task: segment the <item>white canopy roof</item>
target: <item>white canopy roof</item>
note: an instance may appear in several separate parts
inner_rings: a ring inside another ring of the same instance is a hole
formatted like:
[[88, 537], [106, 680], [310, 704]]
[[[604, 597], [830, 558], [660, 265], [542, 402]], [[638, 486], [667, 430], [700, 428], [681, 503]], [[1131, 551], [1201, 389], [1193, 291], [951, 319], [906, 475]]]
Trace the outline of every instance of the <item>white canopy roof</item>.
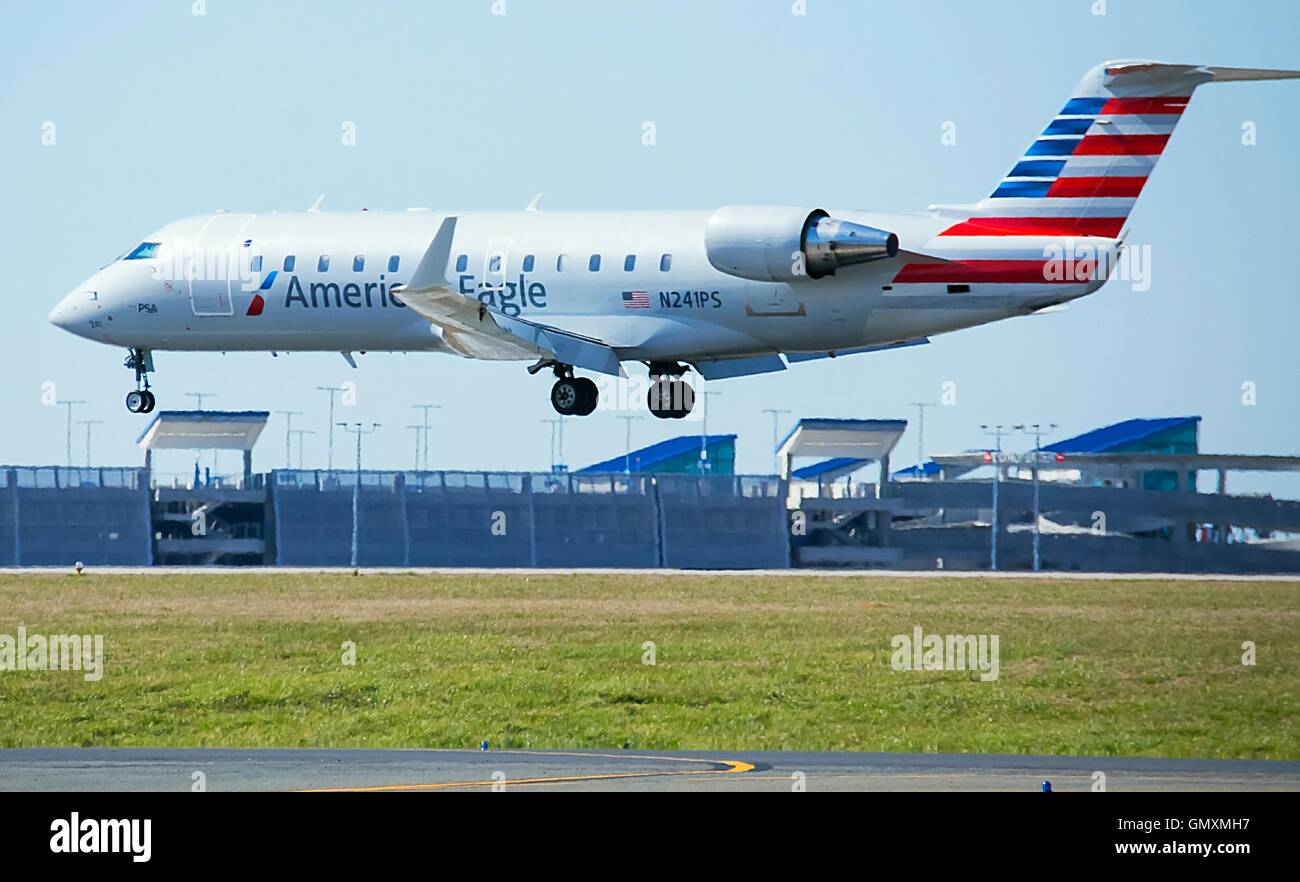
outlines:
[[907, 420], [863, 419], [836, 419], [816, 418], [800, 420], [778, 446], [777, 452], [783, 465], [783, 473], [788, 471], [787, 465], [793, 457], [844, 457], [878, 462], [891, 453], [907, 427]]
[[197, 411], [160, 411], [136, 441], [138, 445], [146, 450], [189, 449], [252, 450], [269, 418], [269, 411]]

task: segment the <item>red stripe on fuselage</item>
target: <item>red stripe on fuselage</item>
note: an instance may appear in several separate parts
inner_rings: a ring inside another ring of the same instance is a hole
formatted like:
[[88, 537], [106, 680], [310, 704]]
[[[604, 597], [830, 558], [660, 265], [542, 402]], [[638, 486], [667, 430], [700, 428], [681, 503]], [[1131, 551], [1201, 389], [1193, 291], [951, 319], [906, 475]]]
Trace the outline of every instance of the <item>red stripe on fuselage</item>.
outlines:
[[1090, 282], [1096, 270], [1096, 260], [1076, 260], [1072, 267], [1068, 261], [1047, 261], [1039, 260], [978, 260], [958, 261], [941, 264], [906, 264], [892, 281], [899, 284], [914, 283], [958, 283], [1065, 284]]
[[1100, 111], [1100, 115], [1147, 114], [1182, 115], [1190, 99], [1190, 95], [1180, 97], [1132, 97], [1110, 98]]
[[944, 230], [939, 236], [1095, 236], [1107, 238], [1116, 238], [1127, 219], [1123, 217], [1073, 218], [1049, 217], [976, 217], [956, 224]]
[[1123, 176], [1114, 177], [1063, 177], [1056, 180], [1047, 192], [1046, 197], [1067, 198], [1116, 197], [1138, 197], [1146, 181], [1147, 177]]
[[1159, 135], [1086, 135], [1075, 148], [1072, 155], [1158, 155], [1162, 153], [1170, 137], [1167, 133]]

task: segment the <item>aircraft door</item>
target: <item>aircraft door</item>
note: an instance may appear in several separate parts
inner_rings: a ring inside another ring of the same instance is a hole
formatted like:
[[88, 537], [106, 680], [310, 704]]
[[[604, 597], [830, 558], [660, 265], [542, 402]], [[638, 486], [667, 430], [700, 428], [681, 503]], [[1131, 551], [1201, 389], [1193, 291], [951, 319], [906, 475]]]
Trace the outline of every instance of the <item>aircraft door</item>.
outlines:
[[197, 250], [185, 267], [189, 287], [192, 310], [196, 316], [228, 316], [233, 314], [233, 294], [242, 283], [241, 268], [247, 260], [242, 235], [254, 216], [250, 214], [218, 213], [211, 218], [200, 233]]

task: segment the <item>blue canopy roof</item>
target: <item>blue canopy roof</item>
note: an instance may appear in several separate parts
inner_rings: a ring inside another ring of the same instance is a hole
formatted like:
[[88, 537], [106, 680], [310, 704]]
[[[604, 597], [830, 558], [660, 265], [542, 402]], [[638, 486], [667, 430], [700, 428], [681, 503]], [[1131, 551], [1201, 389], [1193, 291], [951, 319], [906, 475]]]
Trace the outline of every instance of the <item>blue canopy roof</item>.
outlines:
[[[636, 450], [631, 451], [630, 460], [633, 472], [650, 468], [659, 463], [692, 451], [698, 451], [701, 444], [701, 435], [682, 435]], [[625, 470], [629, 458], [625, 453], [581, 469], [576, 473], [598, 473], [621, 472]], [[707, 443], [710, 447], [736, 439], [736, 434], [707, 435]]]
[[851, 473], [869, 464], [872, 460], [847, 457], [838, 457], [825, 460], [793, 471], [791, 477], [799, 480], [834, 479]]
[[1200, 421], [1200, 415], [1171, 418], [1138, 418], [1127, 420], [1103, 427], [1045, 446], [1043, 450], [1049, 452], [1071, 454], [1105, 453], [1138, 442], [1158, 433]]
[[893, 479], [908, 478], [936, 477], [942, 472], [942, 466], [937, 462], [930, 460], [919, 466], [915, 465], [895, 471], [892, 476]]

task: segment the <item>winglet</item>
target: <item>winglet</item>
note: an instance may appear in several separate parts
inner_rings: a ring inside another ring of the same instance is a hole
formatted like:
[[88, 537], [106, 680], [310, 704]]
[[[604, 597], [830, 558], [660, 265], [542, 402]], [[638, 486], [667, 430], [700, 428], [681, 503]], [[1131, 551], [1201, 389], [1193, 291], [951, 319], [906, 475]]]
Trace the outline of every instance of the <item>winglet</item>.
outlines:
[[530, 212], [535, 212], [539, 211], [539, 205], [544, 193], [537, 193], [525, 208], [525, 211]]
[[309, 213], [320, 213], [320, 207], [325, 197], [325, 194], [321, 194], [312, 204], [307, 210]]
[[410, 290], [427, 290], [438, 288], [449, 287], [446, 277], [446, 268], [450, 258], [457, 218], [453, 216], [444, 219], [411, 279], [403, 288]]

